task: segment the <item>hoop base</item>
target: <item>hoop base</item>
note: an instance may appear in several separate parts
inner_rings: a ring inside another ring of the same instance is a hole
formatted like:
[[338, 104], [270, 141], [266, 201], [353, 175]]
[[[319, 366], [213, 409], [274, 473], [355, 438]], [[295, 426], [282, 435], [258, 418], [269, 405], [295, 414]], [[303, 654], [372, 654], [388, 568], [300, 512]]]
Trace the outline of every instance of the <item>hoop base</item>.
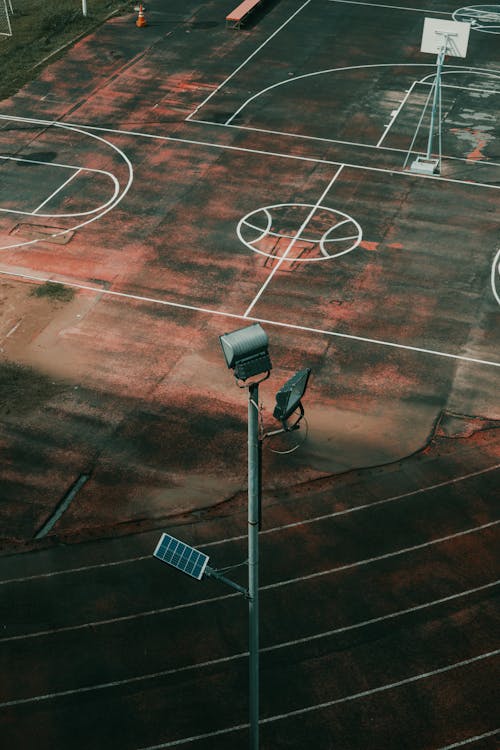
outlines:
[[439, 173], [439, 159], [430, 159], [423, 157], [417, 157], [412, 163], [410, 167], [410, 171], [417, 173], [430, 175], [434, 174]]

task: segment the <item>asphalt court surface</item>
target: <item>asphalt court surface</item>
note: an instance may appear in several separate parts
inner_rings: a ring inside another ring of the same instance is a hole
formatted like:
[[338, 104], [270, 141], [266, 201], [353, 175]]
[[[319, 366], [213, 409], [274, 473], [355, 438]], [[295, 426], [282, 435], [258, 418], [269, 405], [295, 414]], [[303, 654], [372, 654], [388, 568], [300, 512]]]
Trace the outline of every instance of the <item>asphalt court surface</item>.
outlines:
[[[264, 444], [264, 526], [262, 536], [262, 747], [387, 750], [492, 750], [497, 747], [498, 599], [499, 350], [498, 345], [498, 106], [500, 86], [497, 34], [472, 29], [468, 58], [445, 65], [442, 176], [426, 178], [403, 171], [404, 158], [428, 92], [434, 61], [418, 52], [424, 15], [449, 18], [459, 7], [451, 2], [405, 3], [403, 7], [335, 0], [267, 4], [241, 32], [225, 29], [221, 2], [160, 4], [150, 0], [147, 29], [137, 31], [132, 15], [114, 19], [72, 49], [0, 110], [0, 235], [2, 380], [1, 429], [4, 552], [0, 562], [0, 588], [6, 593], [0, 644], [3, 681], [0, 703], [2, 734], [9, 747], [150, 749], [163, 747], [233, 748], [247, 743], [246, 605], [215, 582], [188, 582], [151, 558], [161, 528], [208, 553], [217, 568], [240, 563], [245, 554], [245, 403], [220, 360], [219, 334], [258, 320], [270, 335], [276, 387], [304, 365], [314, 369], [306, 405], [308, 429], [301, 449], [283, 457]], [[39, 543], [32, 538], [77, 479], [82, 486], [47, 540]], [[74, 291], [70, 302], [31, 293], [48, 279]], [[261, 387], [266, 427], [276, 389]], [[243, 568], [233, 574], [243, 585]]]

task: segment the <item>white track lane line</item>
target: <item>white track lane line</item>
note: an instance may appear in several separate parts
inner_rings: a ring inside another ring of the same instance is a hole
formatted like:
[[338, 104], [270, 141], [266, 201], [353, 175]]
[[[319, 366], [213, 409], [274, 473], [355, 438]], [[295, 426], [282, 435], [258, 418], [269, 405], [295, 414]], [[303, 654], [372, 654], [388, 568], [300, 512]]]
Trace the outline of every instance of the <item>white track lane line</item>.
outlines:
[[[304, 526], [330, 519], [413, 497], [474, 478], [500, 469], [500, 463], [491, 466], [437, 483], [369, 503], [309, 518], [262, 530], [260, 536], [296, 527]], [[78, 573], [96, 569], [134, 563], [152, 559], [152, 554], [136, 556], [117, 561], [98, 563], [61, 570], [8, 579], [0, 580], [0, 585], [20, 583], [62, 575]], [[235, 536], [198, 544], [204, 548], [239, 541], [247, 538], [246, 533]]]
[[[500, 523], [500, 519], [494, 521], [412, 546], [398, 549], [388, 553], [340, 565], [324, 570], [260, 586], [260, 592], [267, 591], [335, 574], [346, 570], [350, 570], [411, 553], [494, 527]], [[209, 604], [241, 596], [238, 592], [223, 595], [136, 613], [110, 618], [24, 634], [0, 638], [1, 643], [32, 639], [67, 632], [110, 625], [158, 615], [202, 605]]]
[[302, 233], [306, 228], [317, 209], [321, 206], [323, 200], [326, 196], [343, 169], [343, 164], [337, 170], [335, 174], [332, 178], [316, 203], [311, 209], [297, 232], [292, 238], [283, 254], [279, 258], [278, 262], [271, 271], [266, 280], [248, 307], [243, 316], [244, 318], [248, 317], [251, 311], [266, 289], [274, 276], [281, 266], [287, 259], [289, 253], [295, 244], [301, 237]]
[[[219, 665], [249, 657], [247, 651], [228, 656], [183, 666], [140, 675], [134, 677], [100, 683], [82, 687], [0, 702], [0, 709], [30, 703], [35, 703], [67, 696], [118, 687], [139, 682], [157, 679], [171, 675]], [[460, 592], [455, 594], [381, 616], [308, 636], [262, 648], [260, 648], [260, 653], [267, 653], [322, 639], [393, 619], [474, 594], [498, 586], [499, 580], [487, 584]]]
[[500, 728], [478, 735], [466, 739], [452, 744], [445, 747], [438, 748], [438, 750], [451, 750], [465, 746], [495, 735], [500, 733]]
[[[380, 693], [410, 684], [458, 669], [463, 668], [498, 655], [500, 649], [485, 653], [434, 670], [419, 674], [391, 683], [367, 690], [285, 713], [280, 714], [260, 719], [259, 724], [264, 725], [322, 710], [362, 698], [367, 698]], [[248, 728], [250, 724], [246, 723], [233, 726], [211, 732], [140, 748], [139, 750], [160, 750], [222, 735], [244, 730]]]
[[[0, 708], [54, 699], [61, 697], [117, 687], [128, 684], [156, 679], [170, 675], [218, 665], [248, 657], [248, 651], [234, 654], [230, 656], [198, 663], [183, 666], [114, 681], [88, 686], [2, 702]], [[318, 640], [391, 619], [435, 606], [497, 586], [500, 580], [439, 599], [372, 619], [356, 623], [298, 639], [259, 649], [262, 654]]]

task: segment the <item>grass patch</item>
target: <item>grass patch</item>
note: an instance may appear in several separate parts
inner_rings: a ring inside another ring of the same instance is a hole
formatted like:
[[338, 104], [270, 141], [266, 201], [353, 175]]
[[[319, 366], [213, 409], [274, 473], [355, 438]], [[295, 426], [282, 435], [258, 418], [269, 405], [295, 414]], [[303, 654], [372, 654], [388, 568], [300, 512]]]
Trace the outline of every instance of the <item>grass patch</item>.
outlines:
[[38, 297], [45, 297], [56, 301], [69, 302], [73, 299], [75, 294], [74, 289], [64, 286], [64, 285], [48, 281], [43, 284], [36, 287], [32, 290], [31, 295]]
[[[12, 0], [14, 14], [10, 19], [12, 30], [12, 37], [0, 36], [0, 64], [2, 73], [0, 77], [0, 100], [7, 98], [39, 74], [42, 67], [39, 63], [68, 43], [92, 30], [107, 18], [113, 11], [130, 10], [132, 3], [121, 0], [87, 0], [87, 16], [83, 17], [81, 0]], [[2, 31], [7, 28], [3, 20], [0, 27]]]

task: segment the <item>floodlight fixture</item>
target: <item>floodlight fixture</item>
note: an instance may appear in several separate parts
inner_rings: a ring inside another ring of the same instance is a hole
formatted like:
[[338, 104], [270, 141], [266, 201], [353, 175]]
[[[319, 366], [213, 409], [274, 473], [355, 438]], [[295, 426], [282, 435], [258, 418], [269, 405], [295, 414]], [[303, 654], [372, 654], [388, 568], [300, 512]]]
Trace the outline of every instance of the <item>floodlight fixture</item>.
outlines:
[[[311, 371], [310, 367], [296, 372], [281, 388], [276, 395], [276, 405], [272, 416], [281, 421], [285, 430], [296, 429], [300, 420], [304, 415], [304, 411], [301, 400], [306, 390]], [[290, 417], [298, 408], [300, 411], [299, 419], [291, 427], [287, 425], [287, 421]]]
[[270, 357], [268, 351], [268, 336], [259, 324], [254, 324], [229, 333], [224, 334], [219, 337], [227, 367], [234, 370], [234, 374], [237, 379], [244, 381], [253, 376], [269, 373], [272, 368]]

